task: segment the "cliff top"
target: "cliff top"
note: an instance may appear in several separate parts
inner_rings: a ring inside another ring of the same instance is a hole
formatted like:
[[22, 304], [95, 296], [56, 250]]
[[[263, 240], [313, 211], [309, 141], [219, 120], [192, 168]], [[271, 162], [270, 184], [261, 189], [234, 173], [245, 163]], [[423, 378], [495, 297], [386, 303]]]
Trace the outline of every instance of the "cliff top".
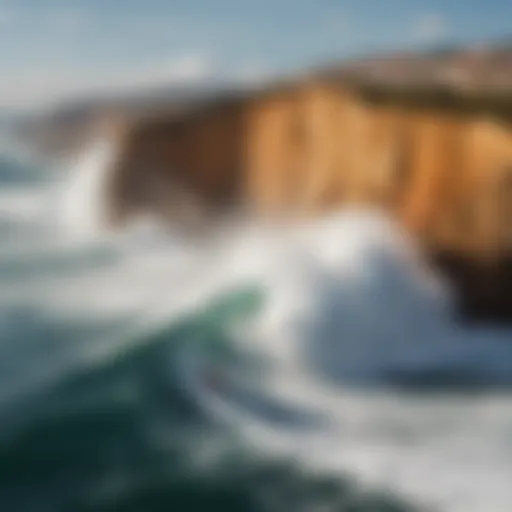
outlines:
[[[484, 110], [498, 116], [512, 118], [512, 42], [499, 45], [483, 45], [467, 48], [448, 48], [422, 53], [417, 52], [388, 54], [361, 58], [313, 70], [300, 78], [331, 86], [347, 88], [364, 96], [367, 100], [377, 102], [391, 102], [421, 107], [451, 109], [466, 111]], [[275, 84], [275, 89], [291, 87], [288, 81], [281, 84]]]
[[110, 117], [130, 122], [149, 118], [157, 122], [179, 123], [214, 110], [248, 100], [257, 100], [268, 95], [285, 93], [308, 81], [348, 89], [362, 96], [370, 102], [393, 103], [408, 106], [455, 110], [459, 113], [481, 111], [508, 120], [512, 119], [512, 41], [497, 45], [482, 45], [464, 48], [445, 48], [427, 52], [394, 53], [364, 57], [325, 66], [279, 80], [256, 89], [244, 90], [233, 89], [188, 91], [152, 91], [142, 92], [131, 98], [98, 98], [67, 104], [23, 126], [24, 136], [51, 150], [55, 147], [69, 147], [79, 143], [92, 131]]
[[512, 42], [500, 45], [492, 45], [458, 49], [443, 49], [421, 53], [395, 53], [361, 58], [315, 69], [298, 75], [287, 77], [251, 91], [227, 92], [180, 110], [174, 117], [176, 122], [186, 120], [214, 109], [237, 103], [241, 100], [257, 100], [269, 95], [279, 95], [295, 90], [303, 84], [311, 82], [332, 87], [342, 87], [361, 95], [371, 102], [390, 102], [426, 108], [453, 109], [460, 113], [482, 110], [499, 117], [512, 119]]

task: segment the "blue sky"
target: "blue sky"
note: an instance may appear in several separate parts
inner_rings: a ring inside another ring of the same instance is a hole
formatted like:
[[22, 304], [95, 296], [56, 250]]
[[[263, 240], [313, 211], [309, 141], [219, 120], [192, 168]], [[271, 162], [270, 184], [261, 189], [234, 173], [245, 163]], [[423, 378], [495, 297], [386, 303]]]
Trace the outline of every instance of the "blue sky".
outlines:
[[406, 48], [448, 42], [482, 41], [512, 35], [512, 2], [507, 0], [199, 0], [0, 0], [0, 62], [3, 75], [0, 84], [0, 106], [33, 106], [92, 91], [100, 92], [185, 81], [198, 81], [218, 78], [251, 81], [355, 54], [390, 48]]

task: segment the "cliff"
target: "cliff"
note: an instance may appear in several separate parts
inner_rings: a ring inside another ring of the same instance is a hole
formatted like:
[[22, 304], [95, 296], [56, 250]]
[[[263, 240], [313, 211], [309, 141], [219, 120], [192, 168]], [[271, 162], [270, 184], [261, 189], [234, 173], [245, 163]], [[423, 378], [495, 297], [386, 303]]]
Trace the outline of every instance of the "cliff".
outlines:
[[72, 100], [46, 108], [14, 123], [16, 135], [44, 155], [54, 158], [65, 157], [75, 154], [89, 145], [98, 135], [102, 135], [106, 125], [109, 132], [112, 124], [123, 126], [135, 120], [142, 122], [147, 118], [156, 115], [167, 117], [188, 111], [227, 93], [226, 87], [212, 85], [182, 86], [175, 85], [168, 87], [145, 89], [133, 92], [91, 96]]
[[242, 204], [258, 215], [312, 215], [349, 203], [373, 204], [393, 213], [421, 242], [426, 252], [454, 283], [460, 294], [462, 309], [473, 317], [484, 316], [512, 320], [512, 115], [512, 52], [503, 49], [448, 53], [434, 56], [404, 56], [393, 59], [383, 58], [352, 63], [343, 68], [322, 70], [245, 96], [228, 97], [179, 114], [159, 115], [131, 124], [123, 138], [121, 155], [111, 174], [112, 222], [119, 223], [138, 211], [150, 210], [171, 218], [210, 217], [216, 211]]

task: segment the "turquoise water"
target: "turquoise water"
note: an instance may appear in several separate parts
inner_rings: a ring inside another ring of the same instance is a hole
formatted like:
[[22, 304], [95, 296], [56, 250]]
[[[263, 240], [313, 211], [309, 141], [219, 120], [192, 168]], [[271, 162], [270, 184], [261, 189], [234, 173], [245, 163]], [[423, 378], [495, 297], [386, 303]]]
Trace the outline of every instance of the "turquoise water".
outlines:
[[[396, 505], [397, 500], [362, 492], [343, 479], [327, 475], [312, 477], [304, 473], [292, 461], [284, 458], [266, 459], [244, 445], [241, 439], [208, 420], [189, 400], [171, 372], [174, 355], [183, 345], [201, 340], [215, 346], [216, 356], [226, 353], [229, 342], [221, 326], [229, 321], [245, 298], [235, 293], [230, 304], [224, 300], [201, 314], [149, 335], [135, 348], [118, 354], [112, 360], [71, 372], [13, 406], [0, 443], [0, 501], [4, 510], [72, 511], [249, 510], [313, 510], [317, 505], [327, 506], [329, 510], [372, 511], [413, 510]], [[33, 343], [71, 343], [77, 338], [95, 336], [81, 325], [48, 325], [43, 319], [23, 316], [20, 320], [26, 328], [31, 322], [35, 331]]]
[[[280, 457], [269, 461], [243, 444], [242, 440], [206, 417], [187, 395], [174, 375], [175, 354], [186, 344], [202, 343], [220, 359], [228, 360], [231, 353], [227, 326], [255, 311], [262, 295], [254, 289], [230, 292], [195, 312], [154, 327], [132, 329], [133, 317], [124, 313], [96, 317], [88, 308], [102, 290], [101, 285], [91, 292], [84, 289], [99, 271], [107, 274], [123, 261], [123, 252], [103, 241], [74, 246], [57, 237], [54, 226], [47, 224], [38, 201], [51, 188], [32, 165], [7, 158], [1, 165], [0, 176], [3, 198], [2, 224], [6, 235], [0, 253], [0, 278], [2, 297], [0, 324], [0, 379], [1, 383], [0, 450], [0, 509], [8, 511], [117, 511], [222, 510], [229, 511], [307, 509], [315, 502], [350, 510], [392, 510], [379, 498], [377, 507], [370, 503], [374, 498], [355, 491], [339, 478], [308, 478], [290, 461]], [[82, 296], [72, 313], [62, 306], [68, 292]], [[87, 350], [98, 345], [99, 356], [87, 356]]]
[[437, 510], [451, 512], [508, 511], [511, 498], [508, 482], [512, 469], [511, 349], [509, 332], [468, 332], [452, 323], [444, 295], [410, 279], [400, 243], [380, 223], [359, 218], [311, 225], [292, 238], [284, 231], [263, 230], [241, 242], [238, 234], [207, 247], [193, 248], [177, 237], [146, 227], [118, 236], [103, 233], [98, 223], [101, 210], [102, 152], [94, 150], [67, 175], [41, 168], [40, 163], [11, 157], [0, 162], [0, 412], [0, 509], [10, 511], [167, 511], [172, 510], [339, 511], [348, 512]]

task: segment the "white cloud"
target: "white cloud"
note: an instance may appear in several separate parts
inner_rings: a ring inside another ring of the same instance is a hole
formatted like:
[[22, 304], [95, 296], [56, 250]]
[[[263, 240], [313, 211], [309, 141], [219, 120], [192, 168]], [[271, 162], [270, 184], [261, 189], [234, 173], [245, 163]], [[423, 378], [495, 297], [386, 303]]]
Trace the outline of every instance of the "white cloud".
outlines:
[[234, 73], [233, 80], [238, 84], [245, 87], [255, 87], [260, 86], [271, 80], [275, 76], [273, 72], [269, 70], [266, 66], [261, 63], [254, 63], [247, 65]]
[[107, 69], [85, 68], [76, 63], [71, 67], [58, 66], [56, 63], [20, 69], [6, 74], [0, 84], [0, 108], [13, 108], [24, 109], [43, 108], [64, 101], [85, 97], [104, 94], [109, 95], [135, 93], [153, 88], [172, 86], [182, 86], [231, 84], [243, 87], [254, 87], [262, 85], [267, 81], [271, 80], [277, 75], [260, 62], [246, 63], [242, 66], [234, 66], [230, 67], [221, 65], [211, 56], [204, 52], [187, 52], [177, 57], [126, 66], [117, 66]]
[[441, 13], [426, 13], [418, 18], [413, 25], [413, 34], [414, 39], [422, 43], [428, 44], [429, 43], [434, 43], [444, 38], [449, 32], [449, 24], [446, 18]]
[[211, 58], [199, 53], [190, 53], [177, 58], [150, 63], [136, 67], [121, 69], [93, 79], [91, 84], [84, 83], [84, 91], [95, 89], [99, 91], [135, 90], [142, 88], [164, 85], [192, 85], [201, 83], [213, 78], [216, 74], [216, 69]]
[[200, 54], [191, 54], [183, 57], [164, 66], [162, 70], [162, 79], [169, 80], [175, 82], [179, 81], [184, 82], [191, 82], [204, 80], [213, 75], [215, 71], [212, 60], [204, 55]]
[[211, 58], [199, 53], [190, 53], [177, 58], [134, 66], [112, 68], [108, 70], [71, 68], [66, 69], [47, 66], [33, 67], [6, 74], [0, 84], [0, 107], [21, 107], [32, 108], [84, 95], [135, 91], [150, 87], [199, 84], [211, 80], [218, 79], [219, 74]]

